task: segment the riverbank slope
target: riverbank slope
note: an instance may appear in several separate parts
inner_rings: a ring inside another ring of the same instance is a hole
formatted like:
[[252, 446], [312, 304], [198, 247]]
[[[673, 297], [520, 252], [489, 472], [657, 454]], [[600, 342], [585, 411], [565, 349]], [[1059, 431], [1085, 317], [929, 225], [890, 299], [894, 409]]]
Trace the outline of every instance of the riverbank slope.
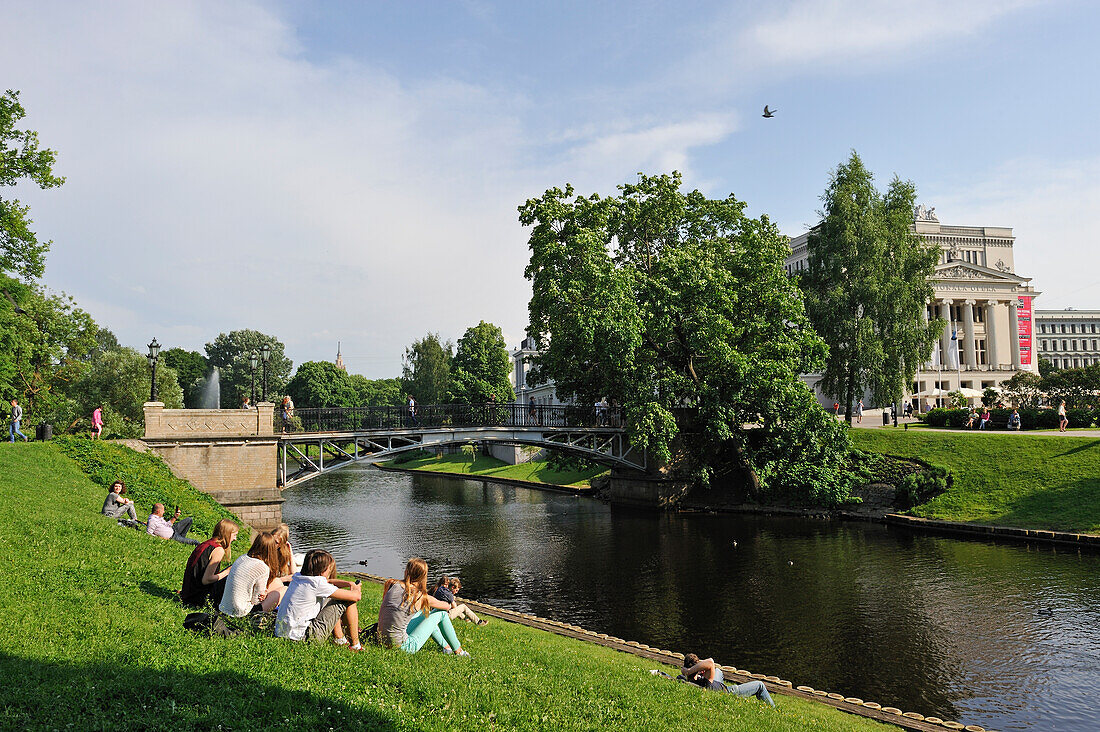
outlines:
[[589, 488], [592, 480], [608, 473], [608, 467], [598, 466], [585, 470], [574, 470], [560, 471], [552, 469], [549, 463], [544, 461], [531, 461], [515, 465], [511, 465], [490, 456], [480, 455], [472, 463], [468, 456], [461, 454], [445, 454], [438, 457], [434, 455], [415, 458], [401, 462], [395, 460], [384, 463], [383, 467], [430, 472], [440, 472], [456, 475], [468, 475], [472, 477], [495, 478], [539, 484], [584, 488]]
[[955, 481], [949, 491], [908, 512], [919, 517], [941, 520], [1081, 533], [1100, 533], [1100, 440], [1094, 437], [1046, 436], [1001, 433], [945, 432], [931, 430], [853, 429], [850, 434], [854, 447], [862, 450], [909, 458], [916, 458], [951, 469]]
[[[0, 444], [0, 561], [6, 572], [0, 587], [0, 607], [9, 624], [0, 638], [0, 678], [5, 682], [4, 719], [13, 728], [123, 729], [154, 726], [184, 729], [355, 729], [397, 730], [448, 729], [649, 729], [884, 730], [888, 727], [793, 698], [778, 697], [775, 711], [755, 701], [708, 693], [648, 675], [653, 662], [511, 623], [495, 621], [483, 628], [458, 628], [473, 659], [452, 658], [428, 649], [414, 656], [370, 647], [357, 655], [330, 645], [297, 644], [269, 637], [221, 639], [196, 636], [182, 629], [183, 610], [174, 598], [190, 548], [118, 526], [98, 514], [112, 469], [126, 474], [143, 519], [157, 491], [157, 464], [128, 451], [97, 458], [99, 449], [125, 450], [114, 446], [82, 445], [82, 466], [90, 466], [97, 484], [53, 444]], [[173, 495], [186, 514], [209, 510], [208, 497], [173, 483]], [[360, 612], [367, 625], [379, 606], [379, 587], [366, 586]]]

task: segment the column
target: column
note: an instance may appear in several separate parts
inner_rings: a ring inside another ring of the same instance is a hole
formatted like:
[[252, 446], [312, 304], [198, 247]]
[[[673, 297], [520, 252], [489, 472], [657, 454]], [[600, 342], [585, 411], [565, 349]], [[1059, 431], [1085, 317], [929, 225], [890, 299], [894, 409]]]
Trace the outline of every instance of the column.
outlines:
[[986, 345], [987, 362], [989, 363], [991, 370], [996, 370], [1000, 363], [998, 355], [997, 345], [997, 332], [996, 319], [998, 312], [998, 302], [994, 300], [987, 300], [985, 307]]
[[1018, 300], [1014, 299], [1009, 301], [1008, 305], [1009, 321], [1009, 330], [1011, 342], [1011, 348], [1012, 368], [1020, 371], [1021, 363], [1019, 328], [1017, 305]]
[[976, 358], [976, 346], [975, 342], [973, 308], [976, 304], [975, 300], [968, 299], [964, 301], [963, 308], [963, 338], [964, 354], [965, 358], [964, 363], [969, 369], [976, 370], [977, 363]]
[[946, 370], [950, 365], [949, 356], [951, 349], [951, 327], [950, 306], [952, 301], [948, 299], [941, 299], [939, 306], [939, 317], [947, 322], [940, 340], [940, 360], [941, 368]]

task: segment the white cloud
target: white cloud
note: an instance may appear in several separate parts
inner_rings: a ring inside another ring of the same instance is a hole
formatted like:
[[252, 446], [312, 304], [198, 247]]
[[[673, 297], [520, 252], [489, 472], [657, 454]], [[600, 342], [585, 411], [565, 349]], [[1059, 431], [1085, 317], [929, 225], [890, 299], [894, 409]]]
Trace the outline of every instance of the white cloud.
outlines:
[[1100, 229], [1100, 158], [1063, 162], [1026, 158], [1011, 161], [959, 184], [942, 186], [922, 199], [937, 206], [937, 214], [942, 222], [962, 225], [1013, 226], [1015, 238], [1014, 255], [1016, 273], [1033, 279], [1031, 284], [1042, 293], [1036, 305], [1044, 310], [1071, 307], [1093, 309], [1100, 308], [1100, 273], [1096, 270], [1097, 233]]
[[553, 126], [529, 121], [532, 102], [522, 96], [441, 77], [412, 81], [347, 58], [321, 64], [305, 57], [292, 28], [261, 2], [113, 3], [109, 4], [35, 3], [14, 8], [0, 56], [8, 84], [22, 90], [28, 126], [39, 131], [43, 143], [60, 151], [58, 170], [69, 182], [55, 191], [20, 191], [32, 208], [40, 235], [55, 240], [45, 281], [70, 292], [125, 343], [142, 344], [156, 334], [164, 344], [198, 348], [222, 331], [248, 326], [280, 335], [295, 361], [333, 357], [337, 338], [348, 353], [360, 355], [368, 376], [395, 375], [403, 346], [431, 329], [453, 338], [482, 318], [500, 324], [514, 344], [523, 334], [529, 290], [522, 273], [527, 257], [525, 233], [517, 222], [516, 205], [547, 187], [572, 180], [580, 190], [605, 190], [639, 170], [686, 168], [692, 148], [717, 142], [734, 130], [729, 116], [712, 114], [592, 124], [584, 135], [548, 144], [532, 129]]

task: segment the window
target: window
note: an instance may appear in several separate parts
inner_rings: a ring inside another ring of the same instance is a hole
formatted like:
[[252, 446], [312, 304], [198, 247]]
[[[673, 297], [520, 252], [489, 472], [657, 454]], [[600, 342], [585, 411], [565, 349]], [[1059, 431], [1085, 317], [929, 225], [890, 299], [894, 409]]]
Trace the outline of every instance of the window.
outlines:
[[1071, 343], [1071, 350], [1073, 351], [1077, 351], [1078, 341], [1076, 340], [1072, 340]]
[[1063, 334], [1067, 332], [1066, 326], [1065, 324], [1061, 324], [1061, 333], [1063, 333]]
[[1060, 361], [1061, 360], [1056, 358], [1052, 360], [1052, 364], [1054, 368], [1059, 369], [1061, 368]]
[[1048, 341], [1044, 340], [1040, 342], [1040, 349], [1043, 351], [1048, 351]]
[[1067, 351], [1068, 349], [1068, 343], [1066, 340], [1062, 340], [1061, 343], [1061, 350], [1063, 351]]
[[987, 363], [986, 359], [985, 340], [983, 339], [975, 339], [975, 345], [976, 357], [978, 365], [986, 365]]
[[979, 323], [984, 322], [984, 308], [975, 306], [973, 307], [974, 313], [974, 322]]
[[1095, 351], [1100, 350], [1099, 348], [1098, 350], [1098, 342], [1095, 338], [1092, 341], [1092, 350]]
[[1046, 333], [1047, 331], [1046, 324], [1040, 324], [1040, 333]]
[[1079, 368], [1081, 365], [1081, 361], [1079, 358], [1075, 358], [1074, 360], [1073, 358], [1074, 366], [1075, 368]]
[[1077, 328], [1076, 324], [1071, 324], [1070, 327], [1070, 331], [1071, 333], [1075, 333], [1077, 332]]

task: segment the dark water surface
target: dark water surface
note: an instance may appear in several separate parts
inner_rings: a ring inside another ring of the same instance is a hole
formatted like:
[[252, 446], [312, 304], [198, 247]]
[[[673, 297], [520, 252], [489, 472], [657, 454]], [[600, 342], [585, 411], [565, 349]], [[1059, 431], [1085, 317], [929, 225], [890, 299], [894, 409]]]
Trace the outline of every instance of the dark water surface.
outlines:
[[924, 714], [1000, 730], [1039, 729], [1090, 732], [1100, 727], [1100, 556], [1074, 551], [926, 536], [879, 525], [733, 515], [673, 515], [613, 508], [594, 500], [469, 481], [350, 468], [287, 491], [284, 514], [297, 549], [328, 548], [346, 570], [365, 560], [370, 573], [399, 577], [407, 558], [416, 554], [428, 560], [432, 580], [440, 573], [459, 573], [468, 597], [663, 648], [696, 652], [742, 668]]

